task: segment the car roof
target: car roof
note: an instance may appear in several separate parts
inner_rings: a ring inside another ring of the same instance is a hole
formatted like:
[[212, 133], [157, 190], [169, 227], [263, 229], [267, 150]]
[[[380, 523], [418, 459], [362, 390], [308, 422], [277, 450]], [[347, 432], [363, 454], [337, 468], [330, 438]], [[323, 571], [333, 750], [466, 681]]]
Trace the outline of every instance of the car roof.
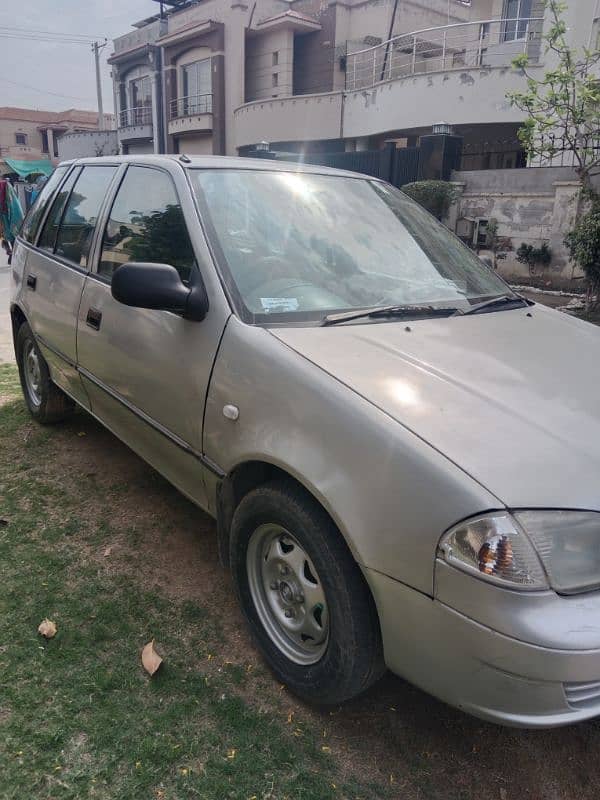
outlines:
[[284, 161], [259, 158], [230, 157], [226, 156], [188, 156], [184, 154], [168, 155], [140, 155], [92, 157], [76, 159], [61, 162], [61, 165], [103, 164], [128, 163], [143, 165], [162, 165], [175, 163], [186, 169], [228, 169], [262, 171], [281, 171], [298, 173], [321, 174], [359, 179], [377, 180], [377, 178], [360, 173], [292, 161]]

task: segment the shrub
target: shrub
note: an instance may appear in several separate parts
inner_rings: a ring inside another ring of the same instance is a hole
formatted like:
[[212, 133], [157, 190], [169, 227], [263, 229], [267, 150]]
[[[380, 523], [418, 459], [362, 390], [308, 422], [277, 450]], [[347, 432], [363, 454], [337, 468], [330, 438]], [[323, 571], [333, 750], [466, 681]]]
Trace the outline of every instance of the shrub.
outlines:
[[450, 207], [455, 200], [457, 195], [457, 188], [452, 184], [446, 181], [428, 180], [410, 183], [403, 186], [402, 190], [410, 197], [439, 219], [441, 220], [447, 214]]
[[552, 251], [547, 243], [545, 241], [538, 247], [524, 243], [522, 243], [516, 251], [516, 258], [521, 263], [527, 264], [530, 275], [534, 273], [536, 266], [546, 266], [550, 264], [552, 256]]
[[587, 299], [586, 306], [588, 311], [596, 310], [600, 305], [600, 199], [596, 198], [587, 212], [581, 215], [572, 231], [568, 233], [564, 240], [571, 257], [584, 272], [587, 284]]

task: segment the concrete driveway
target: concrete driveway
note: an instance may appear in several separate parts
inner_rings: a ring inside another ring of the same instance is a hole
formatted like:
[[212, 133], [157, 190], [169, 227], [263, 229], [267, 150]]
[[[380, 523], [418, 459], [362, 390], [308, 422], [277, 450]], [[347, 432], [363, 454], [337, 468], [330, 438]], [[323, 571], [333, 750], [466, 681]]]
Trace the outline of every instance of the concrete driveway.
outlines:
[[0, 362], [7, 361], [15, 362], [12, 341], [12, 335], [10, 322], [9, 307], [10, 272], [5, 251], [0, 247]]

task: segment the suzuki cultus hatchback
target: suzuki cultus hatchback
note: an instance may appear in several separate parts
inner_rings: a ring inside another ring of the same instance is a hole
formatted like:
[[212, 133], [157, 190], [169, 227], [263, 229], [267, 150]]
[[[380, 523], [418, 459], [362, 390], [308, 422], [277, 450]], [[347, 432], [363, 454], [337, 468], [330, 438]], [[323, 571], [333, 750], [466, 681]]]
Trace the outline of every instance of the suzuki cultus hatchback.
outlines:
[[216, 519], [221, 558], [231, 567], [240, 604], [257, 643], [278, 679], [308, 701], [336, 704], [363, 692], [388, 668], [445, 701], [489, 720], [520, 726], [556, 726], [600, 714], [600, 331], [595, 327], [522, 299], [438, 222], [391, 185], [359, 174], [259, 160], [144, 156], [85, 160], [59, 165], [26, 220], [13, 258], [12, 315], [16, 353], [26, 402], [39, 423], [57, 422], [80, 405]]

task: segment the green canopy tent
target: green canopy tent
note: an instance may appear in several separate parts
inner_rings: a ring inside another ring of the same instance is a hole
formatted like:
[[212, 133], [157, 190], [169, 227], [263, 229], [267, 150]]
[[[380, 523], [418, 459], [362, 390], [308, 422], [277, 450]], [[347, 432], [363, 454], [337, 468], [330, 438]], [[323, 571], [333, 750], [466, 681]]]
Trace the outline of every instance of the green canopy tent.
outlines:
[[54, 168], [49, 159], [37, 160], [31, 160], [31, 161], [7, 158], [4, 158], [4, 161], [11, 171], [16, 173], [21, 177], [27, 177], [28, 175], [41, 173], [48, 176], [52, 173]]

